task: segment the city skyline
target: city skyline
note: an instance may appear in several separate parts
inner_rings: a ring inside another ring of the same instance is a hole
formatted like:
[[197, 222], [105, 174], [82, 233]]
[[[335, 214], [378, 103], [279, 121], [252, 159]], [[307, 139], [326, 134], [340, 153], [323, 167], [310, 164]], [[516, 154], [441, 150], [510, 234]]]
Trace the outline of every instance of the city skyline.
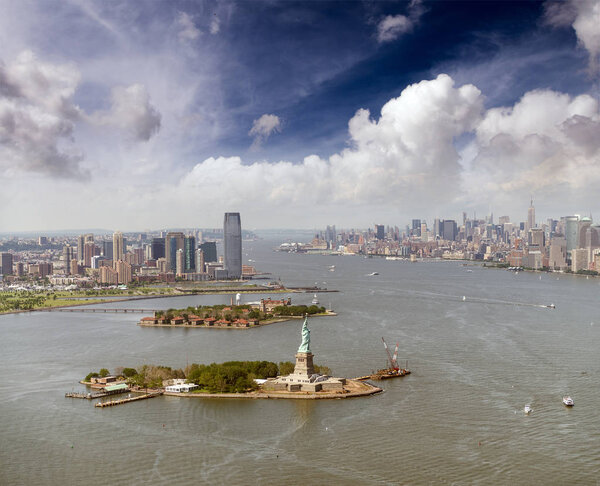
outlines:
[[483, 217], [492, 213], [527, 222], [527, 206], [533, 196], [538, 221], [575, 214], [592, 215], [600, 211], [596, 195], [600, 174], [598, 83], [600, 43], [593, 17], [600, 15], [600, 4], [591, 0], [556, 2], [502, 2], [283, 2], [115, 2], [109, 6], [99, 2], [74, 1], [57, 3], [0, 1], [0, 95], [0, 229], [2, 233], [98, 227], [136, 231], [164, 227], [220, 227], [223, 213], [243, 209], [245, 228], [312, 228], [334, 223], [340, 227], [370, 227], [373, 223], [402, 224], [418, 217], [432, 225], [435, 218], [459, 220], [463, 211]]

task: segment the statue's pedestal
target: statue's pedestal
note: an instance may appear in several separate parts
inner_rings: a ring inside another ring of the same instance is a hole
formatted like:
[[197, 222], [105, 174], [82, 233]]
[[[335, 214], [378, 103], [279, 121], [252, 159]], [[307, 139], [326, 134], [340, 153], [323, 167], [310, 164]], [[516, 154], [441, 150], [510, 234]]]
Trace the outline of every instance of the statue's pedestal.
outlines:
[[299, 352], [295, 354], [296, 358], [296, 362], [294, 372], [293, 374], [297, 376], [302, 375], [310, 377], [315, 373], [314, 369], [313, 360], [313, 354], [310, 352]]

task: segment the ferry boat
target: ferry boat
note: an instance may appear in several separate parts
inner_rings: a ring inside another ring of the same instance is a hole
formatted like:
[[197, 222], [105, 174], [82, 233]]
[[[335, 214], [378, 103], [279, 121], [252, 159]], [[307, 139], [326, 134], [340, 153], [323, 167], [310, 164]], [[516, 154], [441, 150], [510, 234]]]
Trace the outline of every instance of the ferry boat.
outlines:
[[569, 396], [565, 396], [562, 400], [564, 405], [568, 407], [570, 407], [574, 406], [574, 402], [572, 398]]

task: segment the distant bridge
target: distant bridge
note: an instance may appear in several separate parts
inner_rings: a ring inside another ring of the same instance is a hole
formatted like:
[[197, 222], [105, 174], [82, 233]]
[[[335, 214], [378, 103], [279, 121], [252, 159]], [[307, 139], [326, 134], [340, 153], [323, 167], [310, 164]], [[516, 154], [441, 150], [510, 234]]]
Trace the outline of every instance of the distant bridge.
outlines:
[[79, 307], [77, 308], [56, 308], [38, 309], [38, 311], [43, 312], [67, 312], [74, 313], [72, 312], [87, 313], [146, 313], [151, 314], [159, 311], [155, 309], [142, 309], [120, 308], [99, 308]]

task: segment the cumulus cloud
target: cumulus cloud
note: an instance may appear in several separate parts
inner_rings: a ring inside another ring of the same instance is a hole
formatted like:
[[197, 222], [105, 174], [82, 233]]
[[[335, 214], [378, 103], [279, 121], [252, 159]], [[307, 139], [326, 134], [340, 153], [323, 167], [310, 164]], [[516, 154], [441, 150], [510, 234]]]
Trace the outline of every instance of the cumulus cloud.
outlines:
[[551, 25], [556, 27], [567, 26], [572, 26], [576, 33], [578, 40], [589, 53], [590, 59], [590, 67], [593, 72], [597, 71], [599, 66], [600, 52], [600, 2], [597, 0], [568, 0], [564, 2], [546, 2], [545, 7], [545, 20]]
[[200, 36], [201, 32], [195, 25], [190, 15], [184, 12], [179, 12], [177, 19], [177, 24], [179, 28], [178, 37], [181, 42], [188, 42], [196, 40]]
[[[460, 171], [459, 156], [453, 144], [454, 138], [475, 128], [482, 115], [483, 98], [479, 90], [471, 85], [456, 87], [448, 75], [440, 75], [435, 80], [425, 81], [407, 87], [398, 98], [393, 99], [384, 105], [378, 120], [372, 119], [368, 110], [360, 109], [349, 122], [350, 147], [324, 160], [316, 155], [306, 157], [299, 165], [288, 162], [243, 164], [240, 158], [210, 158], [197, 165], [181, 182], [182, 188], [199, 190], [212, 200], [240, 191], [232, 188], [243, 187], [243, 198], [256, 193], [262, 199], [271, 203], [329, 202], [343, 204], [377, 204], [383, 202], [390, 204], [410, 201], [413, 206], [432, 198], [443, 201], [459, 184]], [[254, 131], [258, 133], [270, 133], [277, 124], [275, 119], [268, 123], [257, 124]], [[223, 183], [232, 189], [223, 189]]]
[[141, 141], [147, 141], [156, 133], [160, 130], [161, 122], [161, 114], [154, 108], [150, 102], [150, 97], [145, 87], [140, 84], [135, 84], [125, 87], [114, 87], [111, 92], [111, 109], [108, 113], [98, 114], [96, 116], [101, 123], [116, 126], [127, 131], [134, 140]]
[[280, 132], [282, 126], [280, 118], [278, 116], [271, 114], [263, 114], [261, 117], [253, 121], [252, 127], [248, 134], [254, 138], [254, 141], [252, 145], [253, 148], [259, 148], [265, 140], [274, 132]]
[[517, 194], [521, 196], [528, 191], [539, 193], [551, 192], [560, 186], [573, 190], [583, 190], [596, 187], [600, 180], [600, 145], [597, 135], [600, 131], [600, 117], [598, 113], [598, 102], [589, 95], [581, 95], [573, 98], [568, 95], [549, 90], [536, 90], [525, 94], [514, 106], [489, 109], [476, 129], [477, 154], [474, 159], [471, 172], [464, 177], [472, 186], [473, 197], [480, 197], [484, 194]]
[[421, 0], [412, 0], [408, 8], [408, 16], [400, 14], [392, 16], [392, 15], [385, 16], [377, 25], [377, 38], [379, 43], [382, 43], [392, 41], [404, 34], [410, 32], [418, 22], [423, 12], [423, 8], [421, 4]]
[[[211, 157], [196, 165], [179, 183], [178, 196], [192, 198], [199, 194], [216, 204], [245, 204], [266, 211], [275, 204], [306, 211], [316, 206], [364, 212], [367, 208], [400, 208], [405, 212], [422, 211], [422, 207], [463, 208], [487, 203], [512, 209], [512, 201], [526, 199], [533, 189], [539, 197], [570, 191], [593, 195], [600, 182], [600, 152], [598, 102], [586, 94], [575, 97], [549, 90], [538, 90], [526, 93], [514, 106], [484, 109], [482, 92], [473, 85], [456, 86], [448, 75], [442, 74], [436, 78], [411, 85], [384, 105], [378, 118], [373, 118], [368, 110], [360, 109], [349, 121], [349, 147], [325, 159], [312, 154], [296, 165], [288, 162], [244, 164], [239, 157]], [[471, 142], [459, 152], [456, 139], [471, 136]]]
[[73, 133], [75, 124], [82, 112], [72, 99], [79, 81], [79, 72], [71, 65], [53, 65], [39, 61], [32, 52], [27, 51], [20, 54], [15, 61], [7, 65], [0, 63], [0, 166], [9, 173], [22, 171], [35, 172], [52, 176], [83, 179], [89, 175], [79, 166], [84, 156], [73, 144]]

